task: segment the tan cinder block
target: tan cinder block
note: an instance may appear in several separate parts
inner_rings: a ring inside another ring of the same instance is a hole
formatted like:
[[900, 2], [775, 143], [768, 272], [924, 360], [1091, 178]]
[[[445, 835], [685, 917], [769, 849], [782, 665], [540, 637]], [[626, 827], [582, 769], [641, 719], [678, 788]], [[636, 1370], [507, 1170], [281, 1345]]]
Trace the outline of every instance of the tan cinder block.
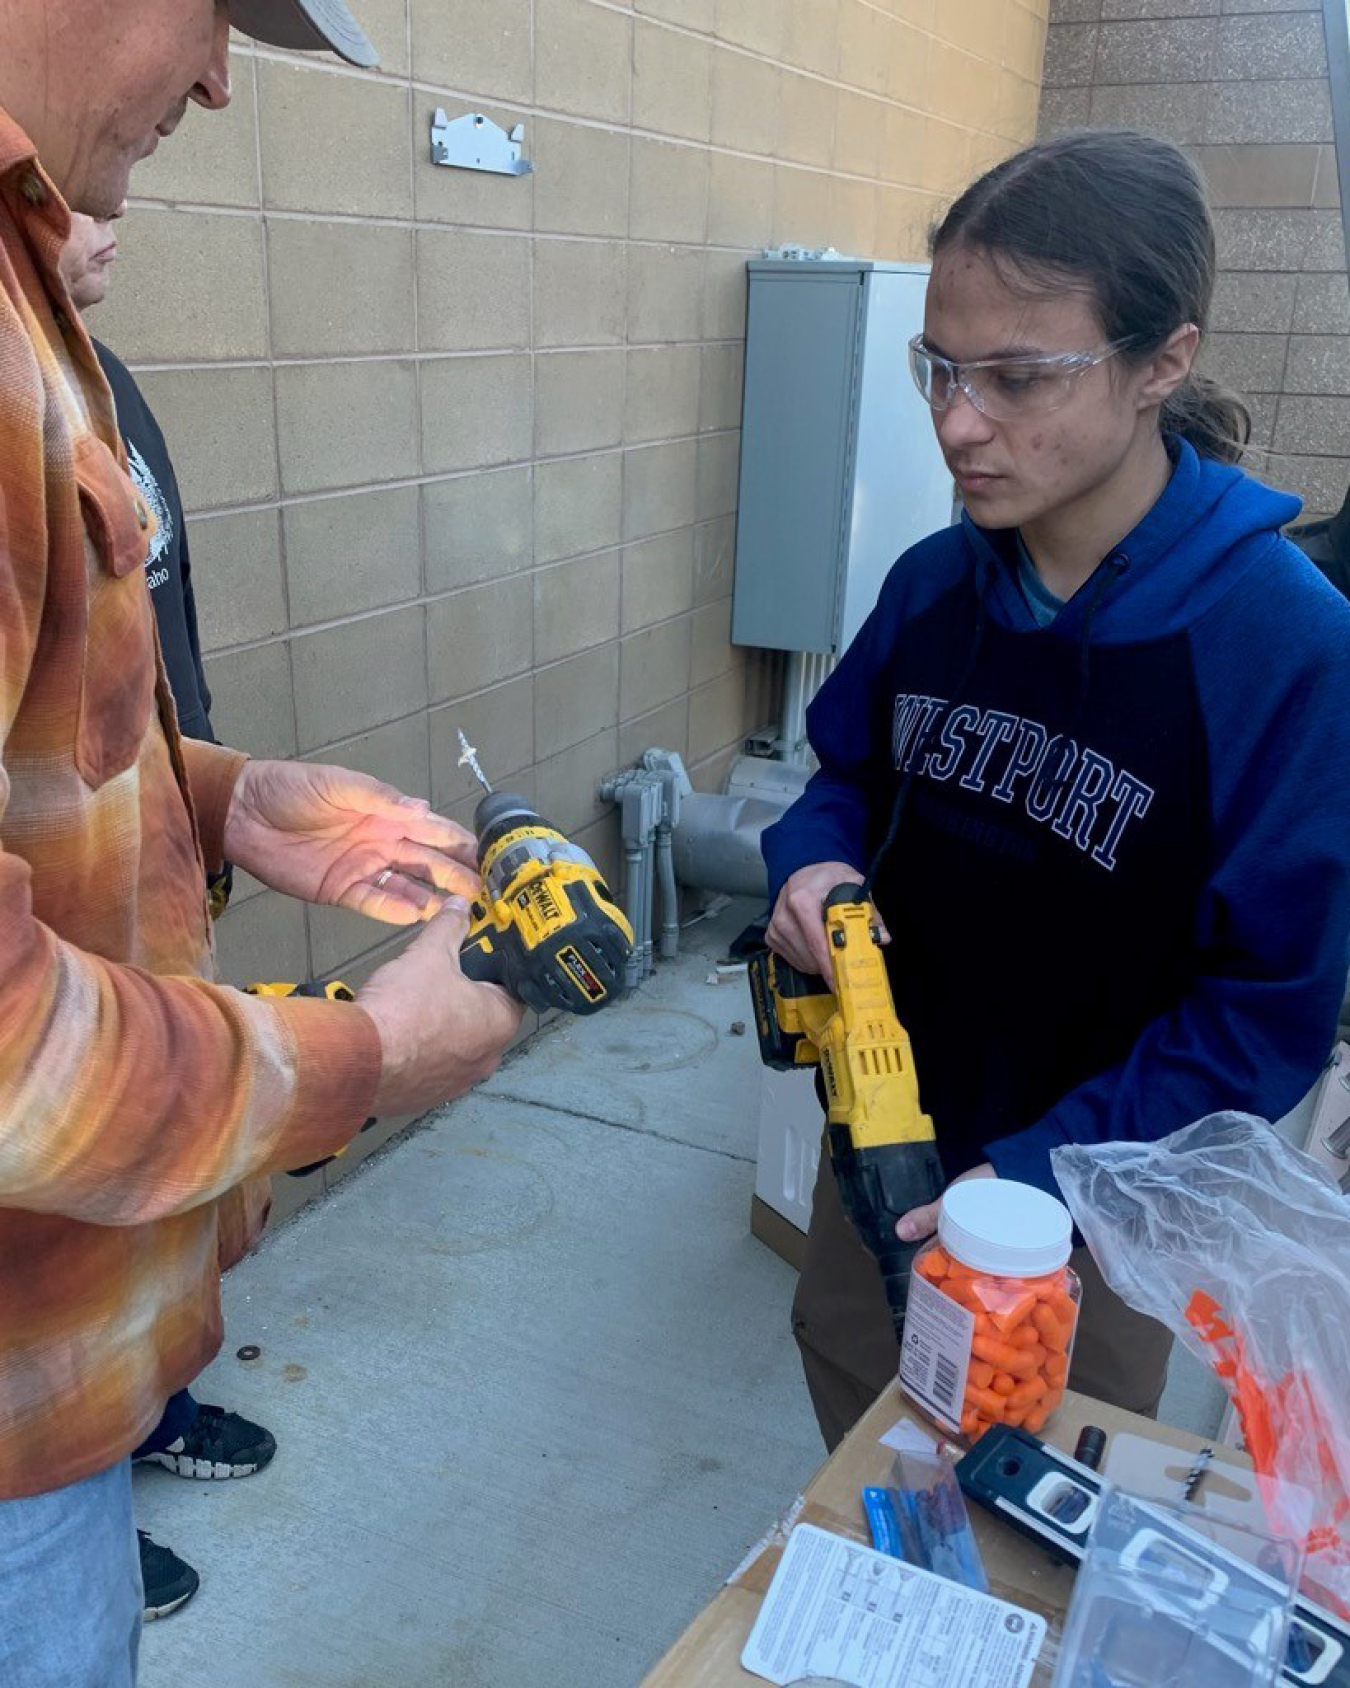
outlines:
[[533, 92], [530, 0], [411, 0], [414, 78], [444, 87], [466, 90], [511, 102], [529, 102]]
[[620, 725], [617, 767], [627, 767], [635, 764], [646, 749], [656, 747], [674, 751], [681, 756], [685, 755], [687, 746], [688, 708], [687, 695], [681, 695], [651, 712], [636, 717]]
[[134, 211], [117, 227], [121, 255], [114, 270], [108, 300], [92, 318], [93, 331], [129, 363], [261, 359], [267, 350], [262, 231], [256, 220], [237, 216], [145, 208]]
[[389, 606], [417, 597], [421, 583], [418, 489], [412, 485], [289, 504], [283, 510], [287, 576], [292, 625], [299, 626]]
[[874, 177], [880, 172], [886, 121], [893, 108], [880, 98], [850, 90], [842, 90], [838, 93], [833, 156], [834, 169], [865, 177]]
[[[615, 641], [542, 670], [535, 674], [535, 730], [536, 754], [542, 761], [589, 739], [603, 729], [615, 727], [618, 717], [619, 646]], [[564, 567], [575, 569], [582, 565], [572, 564]]]
[[889, 106], [883, 124], [882, 150], [878, 173], [883, 181], [921, 188], [927, 180], [928, 123], [924, 117], [906, 107]]
[[865, 257], [876, 256], [878, 212], [878, 189], [873, 183], [835, 177], [832, 187], [830, 244], [838, 250]]
[[726, 516], [697, 525], [695, 536], [694, 603], [699, 606], [706, 606], [730, 595], [732, 589], [735, 552], [735, 517]]
[[628, 220], [629, 134], [553, 119], [538, 119], [533, 126], [537, 183], [535, 195], [535, 229], [540, 232], [618, 236], [626, 233]]
[[709, 431], [740, 426], [742, 410], [744, 358], [744, 347], [739, 342], [702, 347], [699, 408], [699, 431]]
[[212, 716], [213, 726], [220, 741], [256, 757], [285, 757], [294, 755], [297, 748], [288, 644], [278, 641], [212, 656], [204, 659], [204, 668], [213, 699]]
[[641, 631], [623, 640], [621, 652], [619, 720], [627, 721], [681, 697], [689, 689], [690, 677], [691, 623], [689, 616], [682, 616]]
[[535, 664], [554, 662], [618, 637], [619, 625], [619, 556], [616, 550], [538, 570], [534, 576]]
[[132, 179], [132, 191], [137, 197], [175, 202], [248, 207], [260, 204], [254, 59], [232, 52], [230, 62], [233, 96], [225, 112], [206, 112], [190, 104], [181, 125], [152, 155], [137, 166]]
[[692, 618], [692, 638], [688, 682], [690, 688], [698, 688], [717, 678], [741, 661], [741, 653], [731, 643], [731, 620], [732, 600], [728, 597], [695, 609]]
[[823, 246], [829, 244], [833, 177], [827, 173], [780, 164], [775, 167], [775, 205], [773, 241], [775, 245], [797, 244], [809, 247]]
[[528, 467], [515, 467], [488, 473], [474, 473], [422, 486], [427, 590], [439, 592], [512, 574], [529, 567], [532, 561], [532, 470]]
[[631, 72], [631, 18], [584, 0], [536, 0], [535, 15], [536, 74], [535, 101], [542, 107], [620, 123], [628, 121]]
[[717, 0], [715, 27], [718, 37], [774, 59], [782, 59], [784, 48], [789, 0]]
[[744, 670], [733, 668], [706, 685], [690, 692], [688, 755], [691, 763], [699, 762], [732, 743], [738, 743], [744, 731], [745, 679]]
[[775, 168], [771, 161], [738, 157], [734, 154], [715, 152], [710, 157], [708, 240], [710, 245], [751, 249], [768, 245], [772, 234], [775, 179]]
[[891, 55], [896, 49], [894, 21], [861, 0], [841, 0], [839, 79], [847, 86], [879, 95], [887, 94]]
[[275, 508], [194, 519], [189, 528], [193, 586], [202, 648], [207, 650], [277, 635], [286, 629], [286, 601], [282, 572], [279, 517]]
[[946, 202], [941, 196], [882, 186], [878, 191], [878, 208], [876, 254], [879, 258], [907, 261], [926, 261], [928, 254], [928, 238], [930, 230], [945, 208]]
[[533, 398], [530, 356], [522, 354], [446, 358], [423, 363], [421, 374], [423, 461], [427, 472], [438, 473], [527, 459], [533, 424]]
[[637, 19], [635, 23], [632, 119], [635, 128], [707, 142], [710, 132], [711, 43]]
[[268, 267], [273, 351], [279, 357], [412, 351], [414, 344], [412, 233], [406, 229], [349, 222], [318, 222], [272, 217], [268, 223]]
[[534, 245], [534, 299], [535, 345], [540, 348], [595, 346], [623, 343], [626, 321], [626, 248], [618, 242], [539, 240]]
[[[413, 163], [417, 220], [487, 228], [528, 229], [533, 226], [535, 174], [513, 178], [434, 165], [430, 160], [430, 127], [436, 107], [446, 108], [448, 97], [414, 91], [415, 115]], [[483, 114], [508, 131], [520, 120], [520, 113], [485, 104], [479, 108]], [[527, 123], [524, 152], [526, 157], [534, 157], [535, 125]]]
[[256, 981], [286, 979], [296, 982], [309, 976], [304, 904], [294, 899], [269, 890], [258, 896], [231, 906], [215, 928], [216, 974], [220, 981], [240, 987]]
[[931, 117], [927, 121], [927, 139], [925, 144], [926, 176], [925, 187], [935, 193], [953, 195], [962, 191], [972, 178], [971, 160], [974, 137], [969, 129]]
[[635, 13], [668, 21], [690, 30], [711, 33], [715, 20], [715, 0], [633, 0]]
[[704, 270], [704, 306], [703, 335], [710, 340], [743, 339], [745, 334], [747, 285], [746, 254], [732, 251], [723, 252], [711, 250], [705, 253]]
[[1047, 30], [1047, 21], [1045, 16], [1014, 1], [1005, 7], [1004, 61], [1007, 69], [1022, 78], [1039, 84], [1045, 49]]
[[628, 268], [628, 336], [630, 343], [650, 343], [699, 339], [702, 327], [702, 253], [698, 248], [634, 245], [630, 250]]
[[740, 432], [736, 430], [708, 435], [698, 440], [697, 475], [697, 513], [699, 522], [732, 513], [737, 504]]
[[540, 811], [567, 833], [576, 833], [608, 812], [609, 806], [601, 802], [598, 791], [600, 781], [618, 768], [618, 736], [615, 728], [611, 727], [591, 738], [539, 763], [536, 772], [535, 790]]
[[621, 536], [622, 496], [622, 456], [617, 451], [605, 454], [566, 458], [540, 463], [535, 472], [535, 560], [545, 563], [617, 545]]
[[428, 695], [423, 606], [415, 605], [381, 612], [293, 638], [292, 651], [298, 741], [301, 750], [310, 750], [426, 708]]
[[352, 970], [351, 963], [388, 944], [390, 929], [386, 924], [345, 909], [313, 905], [306, 909], [310, 949], [310, 975], [317, 977], [344, 977]]
[[429, 715], [433, 806], [442, 811], [451, 804], [482, 793], [470, 769], [460, 761], [461, 751], [457, 734], [461, 729], [476, 751], [485, 773], [493, 784], [514, 789], [514, 775], [534, 763], [534, 676], [525, 675], [433, 711]]
[[700, 147], [638, 137], [632, 142], [630, 218], [629, 233], [635, 239], [690, 243], [701, 243], [707, 235], [710, 168], [708, 151]]
[[416, 382], [412, 363], [401, 360], [362, 361], [354, 363], [287, 365], [276, 370], [276, 395], [283, 488], [288, 492], [306, 492], [400, 478], [417, 472]]
[[623, 556], [622, 593], [622, 630], [625, 634], [685, 614], [693, 607], [693, 530], [684, 528], [628, 547]]
[[783, 53], [785, 63], [822, 76], [833, 77], [838, 70], [840, 0], [793, 0], [788, 10]]
[[393, 721], [365, 733], [336, 742], [306, 754], [305, 761], [330, 764], [363, 773], [386, 782], [403, 794], [430, 800], [431, 792], [427, 713], [419, 712]]
[[766, 156], [773, 155], [777, 142], [781, 69], [775, 64], [731, 48], [714, 47], [711, 76], [711, 139], [715, 145]]
[[468, 351], [528, 346], [530, 334], [530, 253], [528, 240], [520, 236], [423, 229], [417, 232], [417, 320], [420, 349], [431, 351]]
[[441, 702], [473, 693], [529, 670], [533, 651], [533, 590], [528, 577], [516, 576], [493, 581], [434, 600], [428, 606], [427, 632], [431, 701]]
[[930, 52], [934, 44], [933, 37], [898, 20], [887, 42], [887, 79], [885, 91], [891, 98], [919, 110], [932, 110], [932, 98], [928, 91], [928, 77], [930, 73]]
[[839, 92], [831, 85], [812, 77], [789, 73], [783, 77], [781, 94], [778, 151], [779, 156], [795, 162], [824, 167], [830, 166], [834, 150], [834, 128]]
[[698, 427], [699, 401], [700, 347], [692, 345], [633, 350], [628, 355], [624, 443], [643, 443], [695, 433]]
[[277, 494], [276, 443], [269, 372], [259, 367], [150, 372], [137, 379], [170, 447], [184, 503], [188, 511], [232, 504], [260, 502]]
[[[263, 60], [258, 65], [264, 203], [282, 209], [408, 218], [413, 207], [408, 168], [409, 96], [406, 87], [346, 75], [293, 62]], [[340, 137], [341, 168], [334, 168], [334, 137]]]
[[1003, 53], [1007, 29], [1005, 14], [1014, 8], [1016, 0], [1004, 0], [998, 5], [989, 0], [944, 0], [934, 19], [935, 33], [942, 39], [970, 53], [999, 61]]
[[621, 349], [549, 353], [535, 358], [536, 394], [535, 450], [541, 456], [601, 450], [618, 445], [622, 436], [625, 355]]
[[[624, 538], [634, 540], [688, 525], [695, 520], [697, 501], [697, 442], [692, 439], [639, 448], [625, 453], [624, 496]], [[641, 623], [628, 622], [625, 631]]]

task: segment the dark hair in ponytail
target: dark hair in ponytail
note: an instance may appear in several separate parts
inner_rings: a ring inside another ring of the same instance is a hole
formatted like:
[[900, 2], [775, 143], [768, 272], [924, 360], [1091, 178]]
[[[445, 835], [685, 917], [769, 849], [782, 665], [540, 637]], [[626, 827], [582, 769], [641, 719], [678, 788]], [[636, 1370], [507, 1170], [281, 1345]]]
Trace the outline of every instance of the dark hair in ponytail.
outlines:
[[[1206, 330], [1216, 267], [1214, 230], [1202, 182], [1186, 156], [1172, 143], [1129, 130], [1077, 130], [1034, 145], [994, 167], [967, 188], [935, 229], [929, 245], [934, 258], [960, 243], [985, 253], [1014, 291], [1062, 291], [1066, 284], [1089, 292], [1108, 341], [1123, 341], [1126, 361], [1141, 361], [1156, 351], [1177, 328], [1189, 323]], [[1160, 426], [1185, 438], [1204, 456], [1235, 463], [1250, 439], [1250, 416], [1242, 400], [1204, 376], [1193, 374], [1163, 406]]]

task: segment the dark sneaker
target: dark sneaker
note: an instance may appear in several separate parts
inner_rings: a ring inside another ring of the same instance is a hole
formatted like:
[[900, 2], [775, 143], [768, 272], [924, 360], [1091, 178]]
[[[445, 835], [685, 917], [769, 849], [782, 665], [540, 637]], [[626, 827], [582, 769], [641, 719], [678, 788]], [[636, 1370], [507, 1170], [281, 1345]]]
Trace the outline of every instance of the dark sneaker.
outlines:
[[147, 1532], [137, 1529], [144, 1594], [144, 1621], [148, 1622], [167, 1616], [185, 1604], [197, 1591], [200, 1581], [198, 1573], [170, 1549], [152, 1541]]
[[236, 1478], [253, 1474], [268, 1464], [276, 1452], [276, 1441], [268, 1431], [237, 1414], [215, 1406], [202, 1404], [195, 1422], [186, 1435], [178, 1438], [165, 1449], [142, 1456], [142, 1461], [154, 1461], [180, 1476], [206, 1480]]

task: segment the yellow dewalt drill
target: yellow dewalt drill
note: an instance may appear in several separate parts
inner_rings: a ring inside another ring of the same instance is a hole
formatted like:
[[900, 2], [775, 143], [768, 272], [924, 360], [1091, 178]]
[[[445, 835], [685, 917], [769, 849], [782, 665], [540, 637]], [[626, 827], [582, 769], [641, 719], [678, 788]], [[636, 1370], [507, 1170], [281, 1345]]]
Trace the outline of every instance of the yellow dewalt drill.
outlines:
[[[492, 790], [463, 734], [464, 757], [487, 792], [474, 814], [481, 876], [480, 897], [471, 906], [471, 925], [461, 950], [461, 969], [469, 979], [498, 984], [531, 1009], [591, 1015], [619, 998], [625, 990], [625, 967], [633, 942], [632, 929], [590, 856], [537, 813], [522, 796]], [[249, 985], [249, 993], [272, 997], [298, 995], [352, 1002], [354, 994], [342, 981], [309, 981], [303, 984], [271, 983]], [[302, 1177], [335, 1156], [293, 1171]]]
[[826, 1098], [828, 1150], [844, 1209], [861, 1239], [878, 1260], [898, 1336], [902, 1328], [912, 1263], [921, 1244], [900, 1241], [894, 1225], [909, 1210], [937, 1200], [945, 1184], [932, 1121], [922, 1110], [909, 1038], [895, 1011], [874, 911], [858, 884], [842, 884], [829, 893], [824, 904], [824, 921], [834, 965], [835, 991], [818, 976], [804, 974], [776, 954], [759, 952], [748, 966], [762, 1060], [779, 1071], [819, 1064]]

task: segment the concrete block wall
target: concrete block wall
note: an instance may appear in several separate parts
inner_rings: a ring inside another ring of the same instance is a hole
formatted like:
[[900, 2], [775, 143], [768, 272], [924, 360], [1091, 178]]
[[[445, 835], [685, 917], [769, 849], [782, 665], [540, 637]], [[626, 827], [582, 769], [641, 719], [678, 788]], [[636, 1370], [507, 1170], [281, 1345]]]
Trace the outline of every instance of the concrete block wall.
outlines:
[[[456, 727], [464, 727], [496, 781], [521, 788], [610, 865], [616, 828], [596, 803], [596, 782], [653, 743], [682, 751], [699, 785], [715, 789], [747, 732], [774, 718], [777, 662], [729, 644], [746, 260], [767, 244], [829, 245], [865, 256], [918, 257], [929, 221], [974, 172], [1030, 138], [1035, 126], [1047, 0], [356, 0], [383, 60], [377, 73], [236, 43], [233, 106], [220, 117], [196, 111], [136, 176], [111, 297], [91, 326], [137, 370], [181, 472], [217, 731], [250, 752], [339, 760], [395, 782], [461, 819], [472, 814], [473, 788], [457, 762]], [[218, 932], [223, 973], [233, 981], [340, 971], [358, 981], [386, 951], [389, 930], [334, 910], [304, 910], [245, 880]], [[428, 132], [435, 107], [522, 123], [535, 174], [519, 179], [433, 167]]]
[[1244, 393], [1253, 413], [1252, 473], [1305, 499], [1305, 514], [1328, 514], [1340, 507], [1350, 480], [1350, 297], [1321, 0], [1052, 0], [1040, 126], [1043, 134], [1082, 124], [1127, 124], [1167, 136], [1186, 147], [1205, 174], [1215, 210], [1220, 270], [1204, 367]]

